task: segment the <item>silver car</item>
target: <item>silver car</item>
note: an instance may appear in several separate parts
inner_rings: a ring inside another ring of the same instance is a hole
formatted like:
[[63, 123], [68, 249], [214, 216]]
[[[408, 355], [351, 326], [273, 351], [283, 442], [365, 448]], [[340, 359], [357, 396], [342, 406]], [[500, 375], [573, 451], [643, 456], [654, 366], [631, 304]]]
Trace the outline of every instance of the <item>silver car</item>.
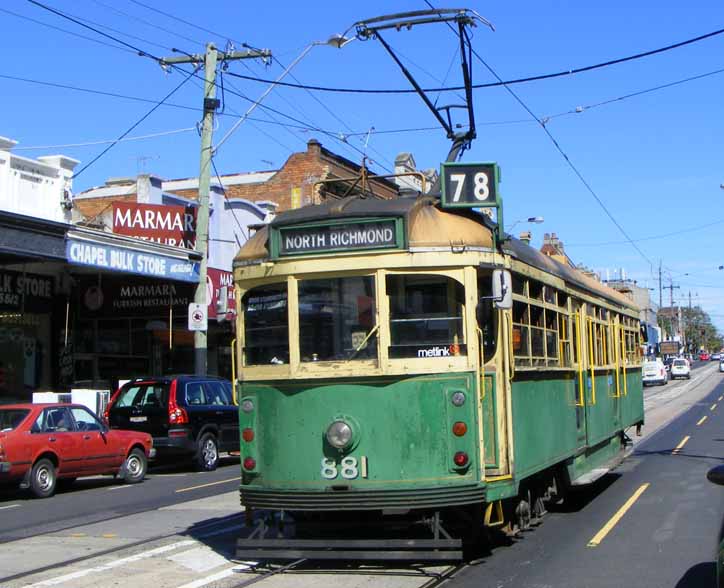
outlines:
[[681, 358], [675, 358], [672, 363], [670, 373], [672, 379], [683, 378], [690, 379], [690, 366], [688, 360]]

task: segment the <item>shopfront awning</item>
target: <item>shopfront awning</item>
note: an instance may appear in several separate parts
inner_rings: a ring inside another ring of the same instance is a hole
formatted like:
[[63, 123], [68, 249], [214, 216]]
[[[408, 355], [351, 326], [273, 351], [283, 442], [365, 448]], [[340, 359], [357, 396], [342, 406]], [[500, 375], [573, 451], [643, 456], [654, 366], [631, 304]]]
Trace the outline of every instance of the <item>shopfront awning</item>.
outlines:
[[102, 271], [126, 273], [154, 278], [187, 282], [198, 282], [201, 255], [195, 251], [107, 233], [100, 231], [78, 227], [67, 231], [65, 242], [65, 258], [70, 265], [90, 267]]
[[21, 263], [37, 261], [65, 261], [65, 235], [70, 225], [31, 217], [5, 211], [0, 211], [0, 265]]

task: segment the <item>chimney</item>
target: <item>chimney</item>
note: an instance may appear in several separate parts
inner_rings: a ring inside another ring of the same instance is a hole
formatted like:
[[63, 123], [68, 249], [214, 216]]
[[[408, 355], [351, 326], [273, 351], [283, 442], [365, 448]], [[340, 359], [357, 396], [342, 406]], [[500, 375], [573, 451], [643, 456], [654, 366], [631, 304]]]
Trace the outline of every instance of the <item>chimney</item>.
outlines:
[[307, 143], [307, 153], [316, 157], [321, 157], [321, 143], [317, 139], [311, 138]]
[[524, 231], [526, 232], [521, 232], [519, 236], [519, 240], [529, 246], [532, 239], [532, 233], [529, 231]]
[[159, 177], [148, 174], [139, 174], [136, 181], [137, 202], [145, 204], [154, 204], [158, 205], [162, 204], [162, 181]]

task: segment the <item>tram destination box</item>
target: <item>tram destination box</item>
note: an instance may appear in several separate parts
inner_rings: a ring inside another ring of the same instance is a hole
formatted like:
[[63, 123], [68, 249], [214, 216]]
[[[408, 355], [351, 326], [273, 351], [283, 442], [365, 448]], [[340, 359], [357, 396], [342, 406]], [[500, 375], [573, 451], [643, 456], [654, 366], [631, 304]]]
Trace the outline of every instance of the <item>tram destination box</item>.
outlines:
[[443, 208], [499, 208], [498, 184], [500, 179], [500, 171], [497, 163], [464, 163], [446, 162], [441, 164], [441, 201]]

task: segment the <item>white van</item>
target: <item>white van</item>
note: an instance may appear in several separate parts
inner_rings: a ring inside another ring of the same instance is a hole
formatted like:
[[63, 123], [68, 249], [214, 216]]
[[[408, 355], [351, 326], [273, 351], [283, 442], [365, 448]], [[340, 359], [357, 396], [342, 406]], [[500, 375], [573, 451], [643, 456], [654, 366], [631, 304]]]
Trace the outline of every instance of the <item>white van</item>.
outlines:
[[668, 373], [663, 362], [659, 357], [654, 359], [645, 361], [642, 367], [642, 377], [643, 385], [646, 386], [650, 384], [654, 384], [665, 385], [668, 381]]

